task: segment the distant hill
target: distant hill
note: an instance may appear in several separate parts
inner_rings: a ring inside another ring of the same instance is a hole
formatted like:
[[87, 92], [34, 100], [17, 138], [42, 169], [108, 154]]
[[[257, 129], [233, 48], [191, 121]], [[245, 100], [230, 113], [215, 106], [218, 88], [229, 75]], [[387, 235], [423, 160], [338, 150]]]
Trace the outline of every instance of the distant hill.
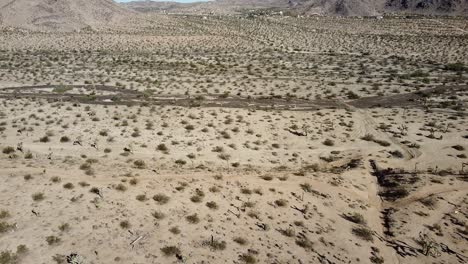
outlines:
[[118, 4], [111, 0], [0, 0], [0, 23], [4, 26], [8, 26], [33, 30], [73, 31], [88, 28], [96, 29], [108, 26], [118, 22], [134, 13], [134, 12]]
[[468, 16], [468, 0], [387, 0], [386, 5], [386, 10], [392, 11], [399, 11], [411, 13], [420, 13], [440, 15], [442, 14], [463, 15]]
[[380, 14], [382, 10], [382, 0], [315, 0], [291, 0], [290, 3], [293, 7], [295, 9], [302, 14], [315, 14], [330, 15], [353, 16], [372, 16]]
[[243, 10], [250, 9], [275, 8], [275, 7], [282, 8], [288, 8], [288, 2], [284, 0], [220, 0], [204, 2], [186, 3], [179, 3], [167, 1], [156, 1], [144, 0], [142, 1], [136, 1], [124, 3], [129, 8], [139, 12], [159, 12], [182, 13], [207, 13], [214, 12], [218, 14], [237, 13]]
[[301, 15], [310, 15], [371, 16], [382, 14], [386, 12], [397, 12], [454, 15], [468, 15], [468, 0], [219, 0], [186, 4], [167, 2], [141, 1], [119, 4], [111, 0], [0, 0], [0, 27], [11, 27], [44, 31], [75, 31], [87, 29], [97, 30], [121, 26], [131, 29], [137, 27], [141, 21], [134, 24], [128, 23], [137, 13], [158, 12], [206, 14], [210, 13], [223, 14], [230, 14], [246, 12], [253, 10], [266, 10], [283, 11]]
[[132, 2], [125, 4], [130, 8], [140, 12], [154, 12], [191, 13], [207, 13], [211, 12], [220, 13], [237, 13], [252, 9], [275, 9], [285, 11], [290, 11], [294, 13], [309, 15], [313, 14], [326, 15], [355, 16], [372, 16], [382, 14], [386, 12], [395, 12], [416, 13], [458, 15], [468, 15], [468, 0], [216, 0], [214, 1], [185, 4], [170, 2], [140, 1]]

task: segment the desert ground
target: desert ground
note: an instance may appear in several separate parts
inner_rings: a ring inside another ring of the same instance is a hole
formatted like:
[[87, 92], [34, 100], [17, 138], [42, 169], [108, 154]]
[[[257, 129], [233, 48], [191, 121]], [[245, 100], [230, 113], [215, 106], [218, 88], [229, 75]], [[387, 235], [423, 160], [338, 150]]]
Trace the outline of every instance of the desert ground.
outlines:
[[451, 263], [468, 263], [468, 245], [468, 35], [466, 18], [408, 18], [270, 17], [171, 15], [152, 15], [141, 21], [111, 29], [56, 33], [2, 28], [0, 35], [0, 264], [27, 263], [200, 263], [325, 263]]

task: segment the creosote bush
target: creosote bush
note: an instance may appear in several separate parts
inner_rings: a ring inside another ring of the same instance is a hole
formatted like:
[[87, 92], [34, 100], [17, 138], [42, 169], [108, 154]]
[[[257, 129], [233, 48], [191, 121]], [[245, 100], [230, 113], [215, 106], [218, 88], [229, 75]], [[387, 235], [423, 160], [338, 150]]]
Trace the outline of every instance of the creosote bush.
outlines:
[[4, 147], [2, 151], [4, 154], [10, 154], [15, 152], [15, 149], [13, 147], [9, 146], [5, 147]]
[[134, 163], [135, 167], [139, 169], [143, 169], [146, 168], [146, 164], [145, 161], [141, 160], [135, 160]]
[[325, 146], [334, 146], [334, 144], [335, 144], [333, 140], [329, 139], [326, 139], [326, 140], [322, 142]]
[[186, 216], [186, 220], [190, 223], [192, 224], [196, 224], [200, 222], [200, 220], [197, 214], [196, 213], [191, 215]]
[[38, 193], [34, 193], [32, 196], [32, 199], [35, 201], [40, 201], [44, 200], [45, 197], [43, 193], [39, 192]]
[[161, 250], [165, 256], [172, 256], [179, 255], [181, 254], [181, 250], [178, 247], [174, 246], [168, 246], [161, 248]]
[[360, 226], [361, 227], [356, 227], [352, 228], [352, 233], [362, 239], [366, 241], [368, 241], [372, 242], [373, 240], [373, 234], [371, 230], [366, 227]]
[[157, 194], [153, 196], [153, 200], [157, 202], [158, 204], [162, 205], [167, 203], [170, 199], [167, 195], [163, 194]]

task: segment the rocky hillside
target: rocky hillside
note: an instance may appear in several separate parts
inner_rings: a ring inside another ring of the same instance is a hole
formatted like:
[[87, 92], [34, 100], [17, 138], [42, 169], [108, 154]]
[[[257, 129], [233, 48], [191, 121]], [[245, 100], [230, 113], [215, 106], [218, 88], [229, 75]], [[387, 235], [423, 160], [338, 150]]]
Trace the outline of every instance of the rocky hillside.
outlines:
[[142, 12], [148, 12], [155, 11], [159, 12], [188, 13], [207, 13], [211, 12], [220, 13], [237, 13], [254, 9], [274, 9], [293, 12], [298, 14], [313, 15], [313, 14], [324, 15], [357, 16], [372, 16], [382, 14], [386, 12], [422, 13], [431, 14], [468, 15], [468, 0], [217, 0], [203, 3], [180, 4], [180, 3], [145, 1], [138, 1], [125, 4], [130, 8]]
[[468, 0], [387, 0], [386, 5], [386, 10], [393, 11], [398, 11], [412, 13], [441, 14], [468, 15]]
[[10, 0], [0, 0], [0, 22], [3, 26], [7, 26], [35, 30], [74, 31], [86, 28], [97, 29], [112, 25], [130, 16], [133, 12], [111, 0]]

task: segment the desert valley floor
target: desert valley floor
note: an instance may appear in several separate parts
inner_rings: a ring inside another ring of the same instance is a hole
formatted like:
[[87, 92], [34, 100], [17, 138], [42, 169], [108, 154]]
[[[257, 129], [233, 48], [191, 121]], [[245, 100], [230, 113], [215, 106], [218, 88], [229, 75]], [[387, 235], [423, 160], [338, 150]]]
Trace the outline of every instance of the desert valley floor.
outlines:
[[255, 18], [229, 16], [159, 15], [150, 17], [137, 27], [127, 25], [114, 29], [68, 33], [45, 33], [3, 28], [0, 33], [0, 263], [292, 263], [468, 263], [468, 125], [466, 105], [468, 96], [468, 43], [467, 20], [456, 18], [384, 18], [271, 17]]

